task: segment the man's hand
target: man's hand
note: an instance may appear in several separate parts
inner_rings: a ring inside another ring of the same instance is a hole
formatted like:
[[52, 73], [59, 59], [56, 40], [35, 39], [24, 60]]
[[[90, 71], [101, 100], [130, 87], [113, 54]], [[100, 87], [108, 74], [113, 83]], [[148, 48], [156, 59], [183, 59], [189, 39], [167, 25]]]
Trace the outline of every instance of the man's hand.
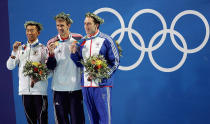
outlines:
[[69, 48], [71, 53], [74, 53], [72, 54], [76, 53], [77, 49], [77, 47], [76, 42], [73, 42], [70, 46]]
[[17, 58], [16, 57], [12, 55], [10, 57], [13, 59]]
[[48, 48], [50, 54], [54, 54], [54, 50], [56, 47], [55, 43], [50, 43], [49, 47]]
[[87, 80], [90, 81], [94, 80], [93, 79], [93, 76], [91, 75], [89, 75]]
[[17, 51], [19, 46], [21, 46], [21, 42], [17, 41], [13, 44], [13, 51], [16, 52]]
[[35, 83], [39, 82], [38, 81], [37, 79], [31, 78], [31, 87], [33, 88]]

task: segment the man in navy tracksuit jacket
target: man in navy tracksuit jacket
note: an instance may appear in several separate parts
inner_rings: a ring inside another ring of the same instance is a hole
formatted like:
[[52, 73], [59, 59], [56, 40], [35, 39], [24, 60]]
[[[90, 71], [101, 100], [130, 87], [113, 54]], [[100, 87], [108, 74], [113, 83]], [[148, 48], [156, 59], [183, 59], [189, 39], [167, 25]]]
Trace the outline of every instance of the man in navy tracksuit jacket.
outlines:
[[71, 57], [77, 66], [82, 67], [84, 71], [85, 69], [79, 61], [80, 61], [91, 56], [100, 54], [104, 56], [104, 57], [107, 61], [109, 67], [110, 67], [111, 71], [109, 72], [110, 78], [106, 79], [102, 79], [102, 82], [98, 82], [97, 80], [88, 80], [92, 77], [89, 76], [84, 72], [82, 76], [82, 89], [85, 103], [86, 103], [90, 121], [91, 124], [111, 124], [111, 107], [110, 103], [111, 97], [111, 91], [113, 84], [113, 73], [115, 72], [119, 65], [119, 56], [117, 48], [115, 42], [113, 42], [112, 38], [111, 38], [105, 34], [101, 33], [99, 30], [99, 26], [103, 23], [103, 19], [92, 13], [87, 13], [86, 16], [84, 23], [85, 30], [87, 35], [83, 42], [79, 44], [79, 49], [75, 44], [70, 46], [71, 53]]

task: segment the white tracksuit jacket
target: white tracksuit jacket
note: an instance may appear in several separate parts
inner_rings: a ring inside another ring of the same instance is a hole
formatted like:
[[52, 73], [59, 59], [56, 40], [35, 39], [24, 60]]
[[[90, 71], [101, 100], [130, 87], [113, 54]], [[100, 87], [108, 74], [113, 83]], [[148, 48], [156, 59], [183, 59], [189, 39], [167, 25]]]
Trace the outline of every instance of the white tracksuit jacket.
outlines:
[[23, 68], [27, 60], [30, 60], [34, 62], [38, 62], [45, 63], [48, 53], [47, 55], [47, 50], [45, 46], [38, 42], [38, 38], [34, 43], [30, 45], [31, 44], [27, 43], [24, 48], [24, 45], [20, 46], [19, 47], [17, 52], [12, 51], [12, 55], [16, 57], [13, 60], [10, 56], [9, 59], [7, 61], [7, 67], [9, 70], [13, 70], [18, 64], [19, 68], [19, 74], [18, 72], [19, 80], [19, 95], [47, 95], [47, 91], [48, 81], [46, 80], [42, 81], [38, 81], [34, 86], [35, 87], [31, 88], [31, 80], [29, 76], [24, 76], [23, 72]]
[[69, 38], [63, 41], [60, 36], [59, 34], [55, 37], [51, 39], [48, 41], [48, 45], [53, 42], [59, 42], [57, 47], [55, 48], [54, 53], [55, 54], [54, 56], [56, 60], [57, 64], [53, 72], [52, 86], [52, 90], [57, 91], [73, 91], [80, 90], [81, 88], [81, 76], [80, 68], [75, 65], [75, 64], [70, 57], [69, 57], [71, 53], [70, 52], [69, 47], [71, 43], [77, 40], [77, 38], [81, 38], [82, 36], [79, 34], [75, 34], [71, 33], [69, 36]]

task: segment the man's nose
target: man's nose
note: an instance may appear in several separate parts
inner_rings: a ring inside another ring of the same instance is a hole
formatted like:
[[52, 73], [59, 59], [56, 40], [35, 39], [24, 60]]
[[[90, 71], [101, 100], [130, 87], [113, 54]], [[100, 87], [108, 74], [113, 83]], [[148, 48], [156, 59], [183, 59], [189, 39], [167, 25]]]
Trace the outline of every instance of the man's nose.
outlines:
[[61, 29], [63, 28], [60, 26], [58, 26], [59, 31]]
[[29, 30], [28, 34], [32, 34], [31, 30], [30, 32]]

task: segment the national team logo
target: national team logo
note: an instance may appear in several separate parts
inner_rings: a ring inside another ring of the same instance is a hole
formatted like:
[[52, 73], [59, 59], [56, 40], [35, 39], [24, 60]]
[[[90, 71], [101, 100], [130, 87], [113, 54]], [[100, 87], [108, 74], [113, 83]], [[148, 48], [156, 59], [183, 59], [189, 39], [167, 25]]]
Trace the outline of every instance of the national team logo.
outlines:
[[96, 48], [99, 48], [100, 44], [100, 43], [97, 42], [96, 44]]
[[38, 51], [34, 51], [33, 55], [36, 56], [38, 55]]

